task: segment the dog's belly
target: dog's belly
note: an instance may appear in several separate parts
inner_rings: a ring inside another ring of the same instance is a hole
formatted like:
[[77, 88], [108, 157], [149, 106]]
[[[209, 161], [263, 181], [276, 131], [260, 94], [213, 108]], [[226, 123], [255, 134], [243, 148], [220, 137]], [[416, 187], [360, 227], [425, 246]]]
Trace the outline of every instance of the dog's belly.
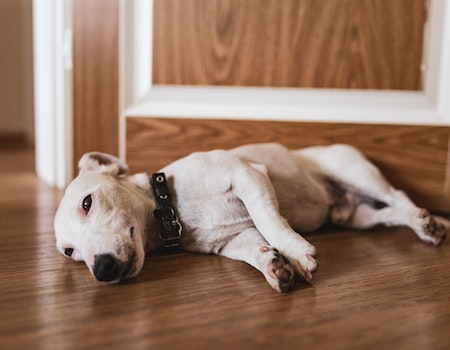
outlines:
[[275, 189], [280, 206], [280, 214], [287, 219], [290, 226], [296, 230], [310, 232], [319, 228], [328, 220], [331, 204], [330, 196], [324, 187], [313, 181], [307, 181], [303, 184], [298, 182], [290, 183], [284, 179], [281, 181], [272, 181]]
[[280, 210], [282, 216], [286, 218], [291, 227], [295, 230], [301, 232], [311, 232], [316, 230], [325, 224], [329, 217], [329, 207], [321, 205], [319, 206], [310, 206], [293, 207], [285, 208], [284, 210]]

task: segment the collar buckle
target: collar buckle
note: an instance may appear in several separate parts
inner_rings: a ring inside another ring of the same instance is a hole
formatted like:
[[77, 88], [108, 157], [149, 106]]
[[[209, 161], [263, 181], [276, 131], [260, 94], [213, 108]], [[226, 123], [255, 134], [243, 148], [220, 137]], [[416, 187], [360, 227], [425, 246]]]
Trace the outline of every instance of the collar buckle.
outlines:
[[156, 173], [152, 175], [151, 183], [155, 196], [159, 206], [153, 213], [154, 216], [160, 224], [160, 230], [159, 237], [163, 242], [163, 246], [170, 248], [179, 246], [179, 242], [182, 232], [182, 226], [177, 217], [171, 201], [169, 188], [167, 184], [166, 178], [164, 173]]

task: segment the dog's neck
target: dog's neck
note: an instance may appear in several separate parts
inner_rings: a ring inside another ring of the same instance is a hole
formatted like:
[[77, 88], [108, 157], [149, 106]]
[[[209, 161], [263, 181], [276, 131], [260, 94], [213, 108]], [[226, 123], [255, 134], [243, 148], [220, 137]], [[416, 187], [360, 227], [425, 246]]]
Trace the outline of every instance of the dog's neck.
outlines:
[[[161, 193], [161, 189], [156, 195], [155, 192], [151, 185], [152, 180], [148, 176], [147, 174], [141, 173], [143, 174], [138, 174], [128, 177], [128, 179], [139, 191], [141, 193], [143, 202], [146, 208], [146, 215], [145, 242], [145, 248], [147, 252], [171, 245], [161, 239], [162, 228], [161, 221], [158, 221], [154, 214], [155, 210], [161, 209], [161, 204], [155, 197], [159, 195], [165, 195], [165, 193]], [[174, 196], [172, 185], [169, 191], [169, 184], [166, 183], [167, 188], [162, 191], [171, 192]], [[171, 201], [165, 203], [165, 205], [172, 207], [173, 205]], [[169, 221], [171, 224], [172, 220]]]

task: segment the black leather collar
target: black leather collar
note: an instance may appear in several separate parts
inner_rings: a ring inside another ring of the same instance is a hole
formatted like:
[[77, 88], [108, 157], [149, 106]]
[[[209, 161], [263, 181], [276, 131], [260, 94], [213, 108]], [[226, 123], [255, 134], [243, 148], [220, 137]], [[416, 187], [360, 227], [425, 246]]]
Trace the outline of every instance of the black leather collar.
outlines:
[[166, 178], [164, 173], [156, 173], [152, 175], [150, 182], [154, 192], [154, 194], [159, 206], [153, 213], [154, 216], [160, 224], [160, 230], [159, 237], [163, 242], [163, 246], [169, 248], [179, 246], [179, 242], [182, 232], [182, 227], [178, 220], [174, 207], [171, 200], [171, 196], [169, 188], [167, 184]]

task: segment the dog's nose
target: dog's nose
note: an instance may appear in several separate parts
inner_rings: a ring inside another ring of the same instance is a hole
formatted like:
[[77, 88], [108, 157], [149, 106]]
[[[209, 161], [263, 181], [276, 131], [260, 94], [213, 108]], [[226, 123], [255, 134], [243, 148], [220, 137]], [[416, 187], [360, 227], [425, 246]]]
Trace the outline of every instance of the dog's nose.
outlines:
[[120, 270], [118, 262], [112, 254], [108, 254], [95, 255], [94, 266], [93, 271], [95, 276], [99, 281], [108, 282], [115, 280], [119, 278]]

